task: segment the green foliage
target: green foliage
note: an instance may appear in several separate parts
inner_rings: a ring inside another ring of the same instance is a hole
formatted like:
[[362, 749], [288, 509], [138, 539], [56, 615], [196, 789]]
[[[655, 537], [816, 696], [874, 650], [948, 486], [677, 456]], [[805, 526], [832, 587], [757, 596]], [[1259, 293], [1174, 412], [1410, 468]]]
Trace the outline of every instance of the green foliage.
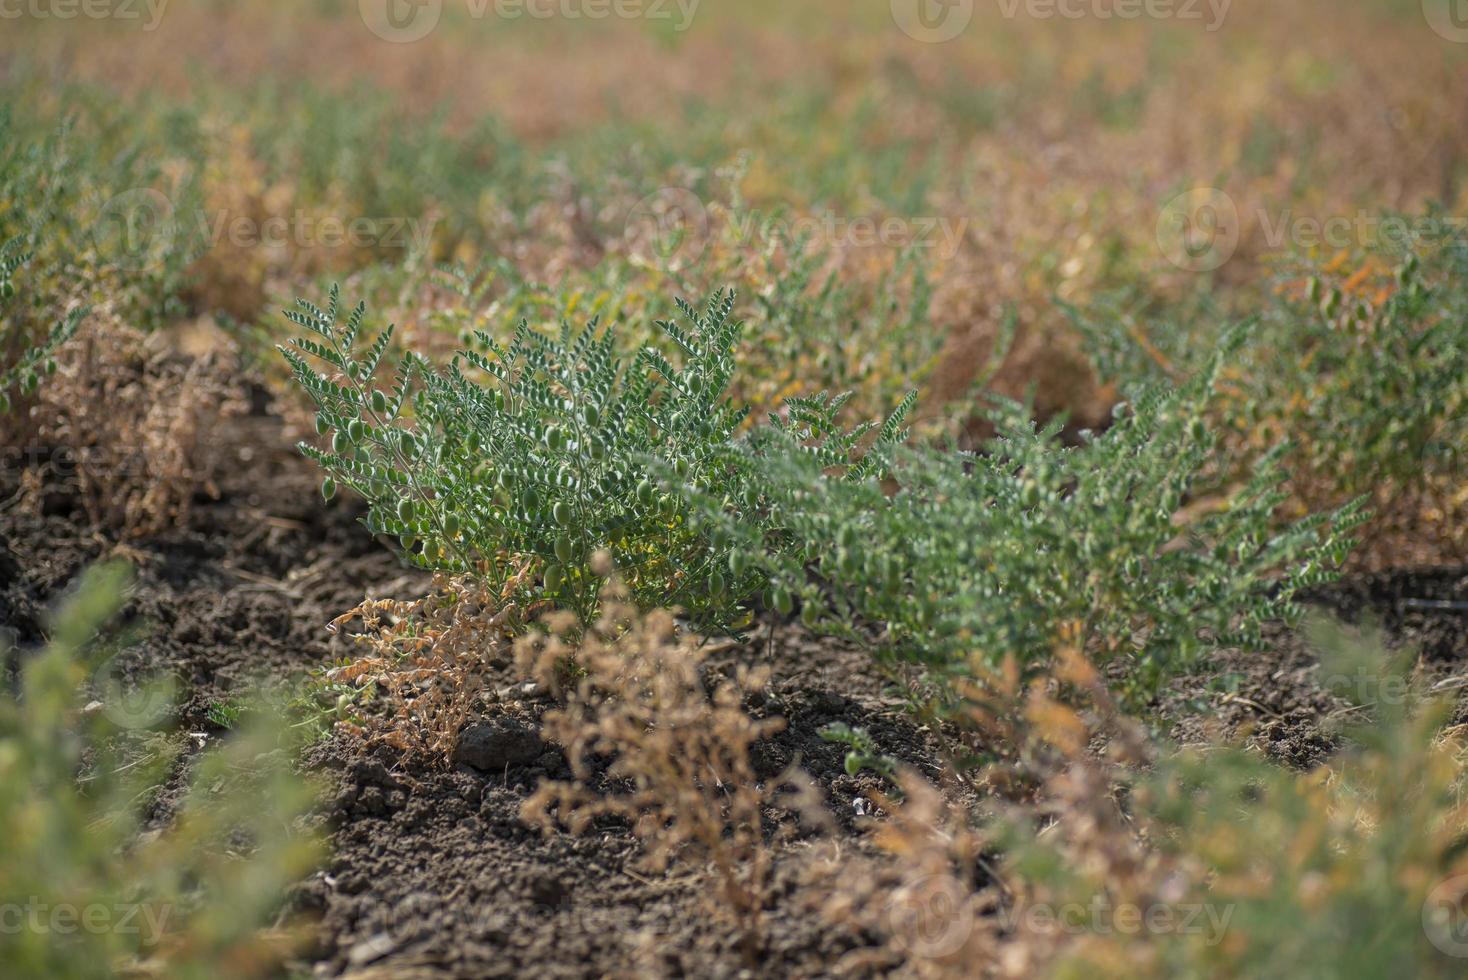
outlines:
[[[423, 263], [369, 268], [354, 276], [350, 286], [370, 307], [453, 343], [471, 345], [474, 332], [524, 320], [537, 329], [554, 330], [562, 320], [583, 321], [592, 317], [615, 326], [620, 352], [632, 357], [641, 347], [665, 340], [654, 324], [680, 315], [669, 295], [708, 295], [725, 284], [739, 284], [735, 316], [746, 321], [749, 330], [730, 394], [760, 413], [778, 408], [789, 395], [821, 389], [856, 392], [846, 410], [853, 419], [881, 414], [931, 375], [946, 336], [931, 323], [931, 285], [922, 251], [911, 248], [881, 258], [879, 270], [857, 278], [840, 268], [834, 250], [809, 235], [793, 236], [779, 219], [739, 213], [737, 199], [730, 214], [715, 204], [708, 241], [676, 276], [641, 256], [613, 247], [592, 268], [568, 270], [551, 283], [532, 276], [505, 257], [433, 267]], [[609, 244], [620, 245], [621, 233], [606, 228]], [[328, 292], [332, 278], [322, 277], [321, 292]]]
[[849, 726], [841, 722], [833, 722], [820, 730], [819, 735], [823, 740], [846, 746], [848, 750], [844, 762], [845, 771], [853, 777], [863, 770], [870, 770], [887, 780], [894, 780], [901, 764], [895, 757], [881, 753], [876, 741], [865, 728]]
[[1028, 669], [1043, 667], [1058, 643], [1076, 643], [1104, 661], [1123, 660], [1129, 689], [1144, 695], [1217, 643], [1257, 644], [1265, 620], [1295, 617], [1298, 590], [1327, 582], [1350, 548], [1349, 531], [1362, 519], [1360, 504], [1274, 530], [1285, 447], [1260, 459], [1246, 484], [1206, 502], [1192, 496], [1217, 447], [1205, 418], [1221, 373], [1243, 340], [1231, 336], [1209, 371], [1186, 386], [1145, 391], [1108, 431], [1072, 449], [1059, 443], [1060, 423], [1038, 430], [1020, 405], [1006, 404], [993, 414], [1000, 435], [977, 456], [931, 448], [900, 449], [911, 397], [883, 424], [844, 429], [839, 421], [850, 395], [794, 398], [746, 438], [736, 436], [745, 415], [727, 402], [739, 332], [727, 294], [660, 326], [686, 361], [681, 369], [650, 347], [629, 364], [618, 355], [613, 331], [562, 329], [556, 340], [522, 326], [506, 348], [484, 333], [441, 372], [416, 353], [405, 355], [389, 387], [376, 383], [392, 330], [365, 339], [361, 306], [340, 325], [336, 294], [325, 312], [305, 302], [289, 318], [314, 332], [283, 351], [320, 410], [318, 429], [332, 448], [302, 447], [327, 471], [326, 494], [347, 485], [370, 502], [369, 527], [400, 538], [418, 563], [438, 570], [474, 572], [497, 586], [513, 581], [527, 558], [540, 576], [518, 599], [547, 598], [586, 617], [595, 609], [602, 582], [591, 556], [608, 552], [640, 606], [679, 605], [704, 627], [736, 626], [742, 601], [764, 588], [767, 606], [789, 612], [800, 595], [806, 625], [866, 639], [866, 624], [878, 624], [877, 647], [891, 659], [921, 665], [933, 680], [954, 680], [1012, 655]]
[[[1443, 475], [1460, 481], [1468, 446], [1468, 293], [1462, 286], [1468, 271], [1468, 236], [1459, 230], [1432, 244], [1356, 257], [1354, 264], [1308, 262], [1276, 290], [1227, 380], [1227, 396], [1216, 403], [1214, 412], [1234, 466], [1245, 465], [1283, 437], [1296, 444], [1290, 463], [1305, 498], [1343, 500], [1384, 487], [1410, 487]], [[1219, 337], [1217, 311], [1203, 309], [1179, 323], [1156, 318], [1144, 329], [1139, 318], [1114, 303], [1073, 315], [1088, 336], [1100, 372], [1124, 385], [1148, 384], [1161, 374], [1197, 370]], [[1452, 222], [1433, 212], [1410, 226], [1452, 228]]]
[[[50, 318], [57, 307], [106, 302], [140, 326], [153, 326], [179, 313], [177, 298], [199, 245], [184, 229], [184, 217], [199, 212], [197, 184], [185, 176], [200, 169], [190, 149], [168, 133], [151, 133], [141, 113], [121, 111], [114, 99], [92, 101], [70, 100], [52, 113], [33, 114], [13, 104], [0, 104], [0, 241], [20, 240], [19, 248], [35, 255], [36, 267], [44, 272], [30, 284], [31, 305]], [[127, 125], [118, 126], [118, 115], [123, 115]]]
[[75, 699], [99, 647], [93, 640], [120, 607], [129, 573], [121, 565], [104, 565], [87, 572], [74, 596], [56, 615], [49, 647], [24, 659], [18, 691], [0, 694], [0, 910], [4, 915], [3, 956], [7, 975], [77, 980], [131, 973], [186, 978], [263, 976], [280, 957], [258, 936], [279, 910], [282, 889], [310, 870], [318, 850], [313, 840], [287, 829], [310, 805], [313, 793], [290, 770], [285, 753], [276, 751], [279, 722], [267, 719], [190, 761], [190, 786], [169, 830], [148, 833], [152, 798], [180, 758], [175, 741], [161, 734], [122, 730], [109, 724], [110, 704], [82, 710]]
[[248, 707], [245, 703], [235, 698], [229, 698], [222, 701], [211, 702], [206, 709], [206, 716], [210, 723], [223, 730], [230, 730], [235, 728], [240, 722]]
[[[1159, 387], [1143, 393], [1107, 430], [1070, 449], [1059, 442], [1059, 422], [1038, 430], [1021, 406], [1010, 404], [993, 413], [999, 435], [977, 456], [930, 448], [873, 453], [849, 479], [831, 480], [830, 460], [805, 450], [778, 430], [761, 443], [763, 491], [788, 538], [803, 547], [799, 560], [785, 559], [771, 570], [778, 589], [801, 592], [806, 625], [872, 642], [886, 657], [924, 667], [930, 680], [951, 680], [996, 667], [1011, 655], [1026, 669], [1043, 668], [1057, 644], [1076, 644], [1103, 662], [1121, 660], [1128, 689], [1146, 695], [1171, 672], [1186, 668], [1214, 643], [1258, 644], [1263, 621], [1297, 616], [1297, 591], [1328, 581], [1351, 545], [1347, 533], [1362, 519], [1359, 504], [1273, 531], [1275, 512], [1283, 502], [1280, 450], [1261, 460], [1248, 484], [1199, 508], [1189, 496], [1216, 443], [1204, 419], [1227, 349], [1210, 372], [1180, 388]], [[896, 493], [876, 480], [888, 455]], [[871, 639], [864, 624], [876, 624], [881, 634]]]
[[[1452, 707], [1417, 692], [1380, 640], [1331, 630], [1322, 649], [1322, 673], [1380, 678], [1407, 696], [1375, 698], [1370, 723], [1351, 729], [1343, 749], [1317, 771], [1299, 774], [1255, 751], [1226, 746], [1176, 751], [1158, 759], [1150, 772], [1128, 777], [1125, 840], [1109, 847], [1092, 842], [1089, 853], [1116, 852], [1143, 836], [1153, 850], [1149, 863], [1177, 917], [1192, 914], [1197, 928], [1084, 930], [1087, 921], [1110, 927], [1110, 921], [1083, 917], [1073, 943], [1046, 976], [1119, 976], [1183, 978], [1294, 976], [1349, 978], [1462, 976], [1464, 891], [1468, 889], [1468, 815], [1462, 807], [1465, 749], [1460, 731], [1442, 731]], [[1114, 908], [1116, 882], [1063, 852], [1029, 826], [1011, 824], [998, 834], [1013, 867], [1055, 907]]]
[[[369, 501], [369, 529], [398, 537], [415, 561], [428, 568], [473, 573], [497, 587], [513, 580], [528, 560], [541, 584], [520, 590], [517, 599], [548, 598], [590, 621], [604, 583], [592, 558], [607, 554], [639, 607], [679, 606], [704, 629], [727, 629], [742, 618], [741, 603], [764, 588], [764, 550], [787, 546], [790, 540], [774, 533], [751, 548], [734, 544], [733, 526], [757, 535], [772, 526], [755, 490], [757, 457], [740, 450], [738, 432], [748, 412], [727, 399], [742, 325], [731, 318], [733, 295], [715, 294], [702, 312], [680, 302], [681, 320], [658, 323], [682, 366], [647, 346], [630, 362], [619, 353], [614, 329], [600, 330], [596, 320], [578, 332], [565, 325], [554, 339], [522, 324], [507, 347], [480, 330], [475, 349], [462, 351], [441, 371], [415, 352], [404, 355], [390, 383], [377, 381], [393, 335], [390, 327], [369, 340], [362, 335], [365, 311], [360, 305], [342, 324], [335, 291], [326, 311], [303, 301], [287, 317], [313, 333], [282, 349], [299, 382], [317, 404], [319, 433], [332, 437], [329, 450], [303, 444], [302, 451], [326, 470], [325, 494], [347, 486]], [[841, 402], [790, 402], [791, 430], [812, 441], [811, 452], [834, 464], [849, 464], [868, 425], [844, 432], [833, 420]], [[690, 502], [696, 497], [716, 501], [717, 512], [701, 518]]]
[[9, 411], [14, 393], [27, 396], [34, 392], [43, 376], [56, 372], [56, 362], [52, 356], [56, 349], [73, 336], [87, 311], [79, 307], [54, 325], [43, 336], [33, 337], [31, 331], [24, 329], [21, 316], [12, 316], [12, 308], [16, 306], [17, 288], [14, 283], [15, 274], [30, 260], [31, 254], [21, 251], [21, 241], [18, 237], [0, 246], [0, 416]]
[[763, 265], [746, 273], [765, 286], [753, 294], [755, 306], [748, 315], [760, 328], [747, 370], [750, 399], [772, 407], [791, 393], [790, 388], [855, 392], [851, 407], [859, 417], [873, 417], [886, 411], [930, 377], [947, 336], [931, 322], [932, 286], [922, 251], [905, 249], [870, 282], [861, 282], [831, 265], [829, 250], [813, 246], [808, 237], [791, 238], [776, 226], [762, 242]]

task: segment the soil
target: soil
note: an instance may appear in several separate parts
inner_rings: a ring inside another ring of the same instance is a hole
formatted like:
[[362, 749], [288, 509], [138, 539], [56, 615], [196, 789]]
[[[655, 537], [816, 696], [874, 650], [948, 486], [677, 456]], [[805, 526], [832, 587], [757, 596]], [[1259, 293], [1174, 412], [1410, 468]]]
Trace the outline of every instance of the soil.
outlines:
[[[1339, 747], [1345, 731], [1354, 723], [1369, 720], [1369, 709], [1382, 697], [1403, 697], [1405, 684], [1456, 700], [1453, 723], [1468, 721], [1468, 701], [1461, 693], [1468, 682], [1468, 568], [1391, 570], [1347, 578], [1309, 597], [1306, 627], [1300, 630], [1272, 629], [1264, 652], [1227, 650], [1207, 672], [1177, 680], [1158, 708], [1173, 740], [1183, 743], [1221, 739], [1239, 739], [1283, 763], [1305, 770], [1321, 764]], [[1309, 639], [1311, 624], [1345, 623], [1355, 635], [1380, 634], [1389, 650], [1403, 659], [1395, 675], [1386, 664], [1345, 667], [1321, 662]], [[1389, 671], [1386, 680], [1376, 673], [1378, 667]]]
[[[501, 724], [451, 766], [408, 765], [389, 751], [336, 735], [318, 744], [305, 760], [327, 787], [317, 819], [331, 839], [332, 858], [291, 896], [292, 907], [320, 919], [317, 943], [299, 966], [306, 974], [355, 977], [817, 976], [875, 938], [821, 922], [796, 895], [818, 850], [798, 835], [780, 848], [767, 918], [769, 945], [756, 969], [742, 957], [737, 932], [708, 907], [712, 884], [703, 873], [677, 867], [653, 876], [638, 862], [639, 848], [625, 825], [605, 821], [583, 836], [544, 835], [520, 823], [520, 806], [542, 779], [568, 774], [560, 752], [538, 740], [532, 721], [547, 706], [527, 695]], [[118, 549], [133, 560], [137, 579], [123, 615], [145, 627], [144, 640], [104, 668], [123, 681], [164, 673], [179, 692], [167, 726], [226, 737], [209, 719], [211, 706], [262, 686], [285, 689], [347, 651], [324, 624], [368, 595], [412, 598], [427, 582], [363, 529], [352, 504], [321, 502], [315, 473], [292, 450], [294, 434], [264, 410], [230, 424], [235, 463], [220, 478], [218, 499], [198, 501], [186, 527], [118, 548], [85, 521], [64, 488], [44, 484], [41, 494], [20, 495], [21, 473], [0, 474], [0, 625], [21, 652], [42, 640], [46, 614], [86, 565]], [[755, 711], [787, 720], [786, 730], [759, 748], [758, 769], [771, 776], [795, 761], [812, 776], [835, 816], [837, 843], [861, 847], [862, 820], [883, 783], [871, 773], [845, 774], [842, 749], [820, 739], [819, 730], [833, 720], [869, 729], [883, 751], [936, 777], [943, 751], [936, 734], [914, 721], [861, 650], [808, 636], [792, 623], [765, 623], [746, 645], [721, 653], [712, 670], [746, 660], [770, 663], [775, 678]], [[1321, 667], [1301, 634], [1279, 629], [1264, 653], [1229, 652], [1210, 673], [1175, 684], [1157, 706], [1156, 724], [1179, 742], [1218, 738], [1242, 739], [1291, 766], [1308, 767], [1321, 762], [1341, 740], [1342, 721], [1361, 709], [1321, 688]], [[1396, 646], [1417, 649], [1420, 680], [1451, 690], [1468, 668], [1468, 612], [1468, 569], [1399, 571], [1351, 579], [1312, 598], [1316, 608], [1358, 623], [1375, 620]], [[167, 822], [171, 793], [155, 803], [154, 822]], [[513, 686], [519, 679], [507, 668], [493, 683]], [[864, 968], [880, 972], [880, 956]]]

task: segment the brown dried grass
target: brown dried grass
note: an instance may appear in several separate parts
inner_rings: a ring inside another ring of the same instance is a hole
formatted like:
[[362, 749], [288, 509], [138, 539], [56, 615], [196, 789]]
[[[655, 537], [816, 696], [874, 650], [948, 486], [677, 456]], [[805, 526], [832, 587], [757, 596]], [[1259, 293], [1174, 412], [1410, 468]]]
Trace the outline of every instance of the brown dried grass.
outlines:
[[237, 352], [228, 342], [200, 356], [187, 356], [172, 348], [166, 333], [145, 334], [130, 327], [106, 307], [91, 310], [75, 337], [56, 353], [58, 371], [41, 385], [18, 418], [6, 421], [6, 443], [46, 459], [45, 470], [31, 472], [33, 507], [42, 484], [60, 485], [77, 494], [89, 521], [120, 542], [146, 536], [186, 523], [197, 496], [218, 496], [216, 478], [230, 450], [222, 440], [223, 422], [244, 412], [245, 400]]
[[[522, 819], [549, 832], [559, 825], [579, 834], [604, 817], [626, 819], [644, 846], [647, 870], [659, 874], [675, 861], [710, 868], [717, 884], [712, 907], [738, 925], [746, 957], [756, 963], [765, 941], [763, 914], [775, 854], [765, 826], [766, 813], [789, 788], [796, 791], [792, 807], [819, 821], [825, 815], [806, 776], [792, 769], [772, 779], [760, 779], [751, 761], [752, 746], [785, 727], [781, 719], [756, 719], [743, 708], [744, 697], [765, 688], [768, 669], [740, 666], [731, 678], [716, 679], [705, 674], [707, 650], [694, 636], [680, 635], [670, 613], [658, 611], [640, 617], [631, 607], [609, 604], [600, 622], [576, 637], [573, 622], [561, 616], [548, 622], [549, 632], [527, 636], [516, 645], [520, 668], [565, 698], [544, 720], [545, 735], [565, 749], [574, 777], [570, 782], [547, 782], [523, 805]], [[598, 774], [607, 758], [606, 781]]]

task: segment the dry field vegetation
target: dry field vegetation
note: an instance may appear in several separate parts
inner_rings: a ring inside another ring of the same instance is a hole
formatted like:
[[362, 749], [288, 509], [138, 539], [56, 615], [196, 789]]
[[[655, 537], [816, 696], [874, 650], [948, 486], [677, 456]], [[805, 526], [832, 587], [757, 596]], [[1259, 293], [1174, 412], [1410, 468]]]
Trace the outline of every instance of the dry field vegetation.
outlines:
[[899, 976], [1455, 977], [1468, 965], [1468, 33], [1454, 0], [1235, 0], [1231, 3], [501, 0], [497, 2], [25, 0], [0, 9], [0, 975], [22, 977]]

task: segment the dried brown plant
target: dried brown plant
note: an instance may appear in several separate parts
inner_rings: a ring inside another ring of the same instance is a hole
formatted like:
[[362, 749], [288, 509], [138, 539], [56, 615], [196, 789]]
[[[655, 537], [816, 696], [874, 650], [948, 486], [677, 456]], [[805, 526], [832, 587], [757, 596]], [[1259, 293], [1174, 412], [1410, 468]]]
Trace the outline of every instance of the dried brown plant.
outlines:
[[77, 494], [89, 520], [119, 542], [146, 536], [186, 522], [197, 495], [218, 496], [215, 480], [228, 452], [221, 430], [227, 419], [243, 413], [245, 402], [236, 349], [227, 343], [195, 358], [173, 350], [165, 333], [141, 333], [104, 308], [90, 313], [76, 337], [57, 352], [57, 372], [39, 387], [23, 418], [11, 423], [7, 442], [47, 456], [50, 482]]
[[624, 818], [645, 846], [645, 869], [662, 874], [674, 861], [709, 867], [718, 883], [714, 896], [717, 913], [729, 916], [740, 930], [745, 953], [753, 959], [764, 946], [764, 911], [779, 828], [766, 828], [773, 809], [798, 815], [802, 824], [820, 829], [830, 821], [818, 792], [805, 774], [793, 768], [762, 780], [750, 756], [754, 745], [784, 728], [782, 719], [758, 719], [744, 709], [744, 698], [765, 688], [769, 672], [740, 666], [730, 678], [715, 678], [705, 667], [714, 647], [678, 629], [671, 613], [660, 611], [640, 616], [611, 585], [601, 619], [584, 629], [567, 612], [546, 615], [541, 628], [511, 639], [539, 610], [522, 610], [509, 599], [520, 583], [511, 580], [498, 592], [467, 577], [439, 576], [428, 596], [412, 602], [372, 598], [332, 622], [333, 632], [354, 626], [361, 655], [326, 674], [330, 685], [374, 692], [373, 706], [340, 727], [434, 765], [450, 761], [462, 730], [497, 708], [487, 682], [514, 660], [518, 674], [560, 702], [543, 717], [543, 736], [566, 752], [574, 779], [543, 784], [522, 808], [525, 821], [550, 833], [559, 826], [579, 834], [600, 818]]
[[[782, 729], [783, 720], [753, 718], [742, 705], [745, 696], [766, 686], [767, 670], [739, 667], [732, 678], [705, 680], [706, 649], [694, 637], [678, 634], [672, 614], [658, 611], [639, 618], [630, 607], [609, 604], [602, 619], [578, 637], [564, 616], [548, 622], [549, 631], [524, 637], [517, 646], [519, 664], [535, 679], [563, 693], [564, 705], [545, 715], [544, 735], [564, 747], [575, 778], [570, 782], [547, 782], [523, 805], [523, 819], [549, 832], [559, 825], [579, 833], [603, 817], [626, 819], [646, 848], [645, 861], [649, 870], [659, 874], [674, 861], [704, 863], [715, 873], [717, 908], [738, 923], [747, 957], [756, 958], [764, 945], [763, 913], [774, 851], [764, 826], [766, 812], [784, 788], [795, 785], [807, 811], [816, 812], [809, 783], [793, 772], [761, 781], [751, 761], [752, 746]], [[597, 761], [612, 759], [604, 780]]]
[[1122, 716], [1096, 669], [1075, 651], [1060, 650], [1053, 675], [1023, 684], [1016, 668], [983, 675], [965, 691], [971, 705], [966, 727], [1008, 750], [974, 782], [994, 807], [987, 814], [908, 770], [899, 775], [900, 799], [879, 799], [880, 816], [870, 822], [876, 854], [860, 854], [839, 863], [818, 887], [820, 911], [831, 923], [881, 937], [881, 946], [849, 953], [837, 971], [854, 975], [880, 965], [919, 978], [1039, 976], [1066, 951], [1070, 936], [1033, 923], [1024, 913], [1035, 906], [1053, 907], [1071, 897], [1057, 894], [1048, 878], [1025, 873], [1023, 854], [1041, 836], [1046, 855], [1059, 855], [1111, 902], [1156, 903], [1168, 887], [1176, 888], [1178, 865], [1149, 850], [1128, 818], [1117, 792], [1126, 779], [1123, 765], [1141, 762], [1149, 751], [1142, 731]]
[[856, 975], [901, 966], [906, 974], [922, 979], [974, 975], [982, 964], [995, 962], [1001, 942], [995, 914], [1003, 898], [999, 888], [976, 877], [982, 868], [983, 838], [972, 826], [972, 816], [924, 778], [910, 770], [899, 774], [902, 802], [880, 801], [887, 817], [872, 821], [872, 841], [880, 853], [860, 853], [829, 862], [827, 875], [812, 882], [818, 912], [834, 925], [881, 938], [881, 946], [851, 951], [836, 966], [836, 975]]
[[363, 654], [326, 674], [330, 683], [375, 691], [378, 711], [342, 724], [345, 729], [370, 741], [384, 743], [431, 764], [444, 764], [452, 755], [459, 732], [486, 709], [481, 700], [495, 662], [508, 662], [512, 653], [512, 629], [523, 622], [523, 611], [509, 599], [530, 573], [527, 566], [497, 590], [467, 577], [436, 576], [430, 594], [418, 600], [370, 599], [334, 620], [327, 628], [336, 632], [360, 619], [363, 629], [351, 638]]

